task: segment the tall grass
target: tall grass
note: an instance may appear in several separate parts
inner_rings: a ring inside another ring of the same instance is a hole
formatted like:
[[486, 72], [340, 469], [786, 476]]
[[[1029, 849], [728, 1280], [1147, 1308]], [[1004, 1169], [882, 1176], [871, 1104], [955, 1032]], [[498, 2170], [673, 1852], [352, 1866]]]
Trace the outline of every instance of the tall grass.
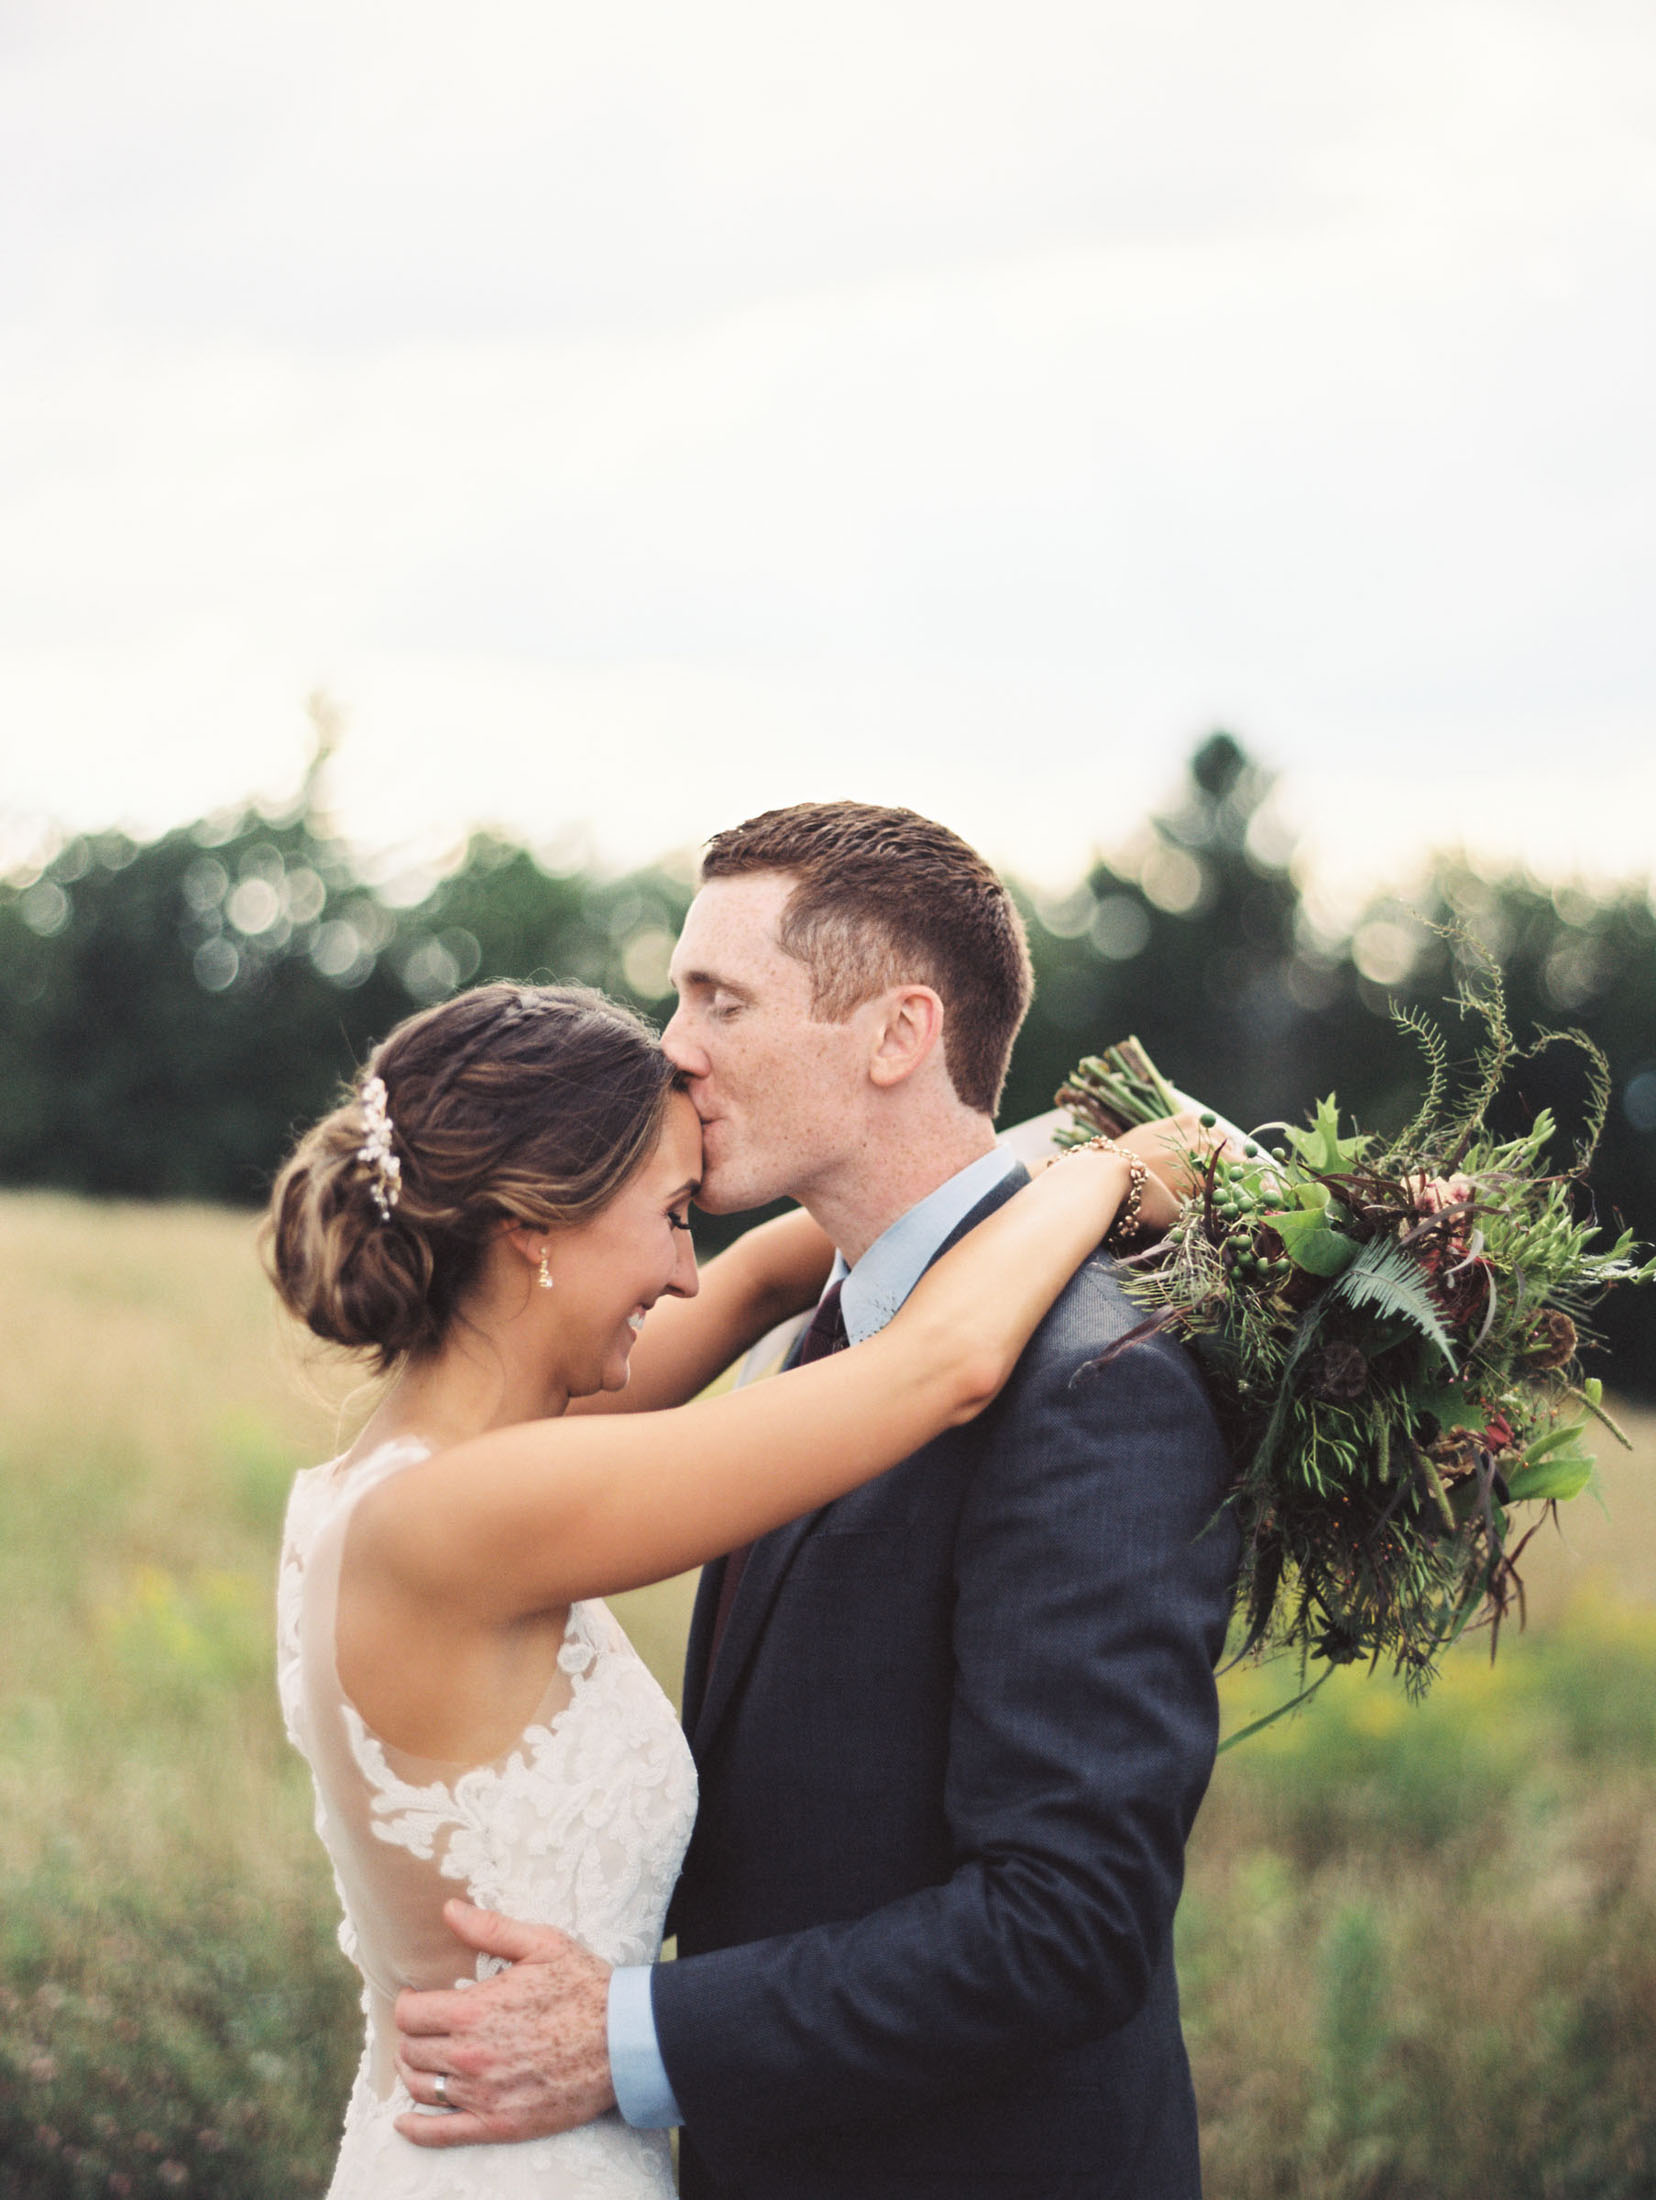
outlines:
[[[190, 2193], [254, 2200], [322, 2191], [358, 2046], [355, 1980], [336, 1950], [332, 1881], [311, 1829], [307, 1777], [280, 1734], [270, 1669], [270, 1581], [289, 1474], [336, 1449], [350, 1420], [349, 1380], [298, 1350], [266, 1300], [245, 1217], [10, 1195], [0, 1203], [0, 2192], [22, 2196]], [[1610, 1520], [1577, 1503], [1563, 1537], [1537, 1542], [1531, 1632], [1506, 1640], [1493, 1670], [1476, 1649], [1456, 1658], [1425, 1710], [1411, 1711], [1381, 1682], [1343, 1675], [1312, 1708], [1223, 1758], [1193, 1845], [1179, 1946], [1211, 2194], [1228, 2200], [1616, 2200], [1656, 2188], [1656, 1490], [1656, 1421], [1644, 1419], [1637, 1459], [1609, 1473]], [[663, 1682], [676, 1690], [689, 1583], [616, 1601]], [[1269, 1671], [1227, 1681], [1227, 1723], [1238, 1726], [1293, 1686]]]
[[1462, 1655], [1418, 1711], [1382, 1682], [1342, 1675], [1301, 1719], [1273, 1728], [1225, 1759], [1196, 1837], [1180, 1927], [1181, 1966], [1212, 2190], [1232, 2200], [1298, 2195], [1602, 2200], [1656, 2191], [1656, 1820], [1656, 1612], [1600, 1589], [1547, 1630], [1504, 1644], [1496, 1667]]

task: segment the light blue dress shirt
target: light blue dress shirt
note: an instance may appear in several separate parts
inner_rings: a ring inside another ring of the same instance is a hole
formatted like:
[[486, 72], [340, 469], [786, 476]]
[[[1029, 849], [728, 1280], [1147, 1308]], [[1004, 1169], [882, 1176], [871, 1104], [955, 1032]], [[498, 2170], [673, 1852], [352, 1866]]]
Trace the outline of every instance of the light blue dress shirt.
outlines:
[[[899, 1310], [935, 1254], [969, 1212], [1019, 1164], [1014, 1154], [998, 1147], [963, 1168], [893, 1223], [851, 1269], [837, 1256], [830, 1282], [844, 1278], [841, 1305], [849, 1341], [857, 1344], [878, 1333]], [[683, 2121], [659, 2051], [651, 1998], [652, 1965], [617, 1967], [612, 1973], [607, 2006], [607, 2037], [612, 2080], [621, 2116], [636, 2128], [660, 2129]]]

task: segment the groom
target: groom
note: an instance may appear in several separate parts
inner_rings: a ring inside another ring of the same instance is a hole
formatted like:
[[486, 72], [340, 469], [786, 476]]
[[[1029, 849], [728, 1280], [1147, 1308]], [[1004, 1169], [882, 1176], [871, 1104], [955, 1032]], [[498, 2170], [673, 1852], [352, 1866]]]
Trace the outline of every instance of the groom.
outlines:
[[[1200, 2189], [1195, 2115], [1171, 1953], [1185, 1842], [1211, 1770], [1217, 1730], [1213, 1668], [1224, 1638], [1237, 1555], [1218, 1434], [1187, 1359], [1159, 1338], [1088, 1371], [1137, 1316], [1100, 1256], [1072, 1279], [994, 1407], [848, 1497], [705, 1570], [690, 1641], [684, 1715], [701, 1773], [701, 1810], [674, 1905], [679, 1961], [615, 1974], [562, 1934], [466, 1911], [456, 1929], [513, 1968], [465, 1994], [402, 1996], [404, 2074], [423, 2103], [446, 2071], [462, 2114], [404, 2120], [421, 2144], [534, 2137], [618, 2107], [635, 2124], [679, 2124], [686, 2200], [1194, 2199]], [[663, 1038], [704, 1121], [704, 1207], [729, 1212], [792, 1194], [831, 1235], [850, 1271], [813, 1326], [811, 1353], [883, 1327], [931, 1259], [1009, 1197], [1025, 1173], [994, 1144], [993, 1116], [1031, 985], [1021, 922], [999, 878], [953, 833], [910, 812], [834, 802], [774, 811], [713, 839], [672, 967], [680, 1004]]]

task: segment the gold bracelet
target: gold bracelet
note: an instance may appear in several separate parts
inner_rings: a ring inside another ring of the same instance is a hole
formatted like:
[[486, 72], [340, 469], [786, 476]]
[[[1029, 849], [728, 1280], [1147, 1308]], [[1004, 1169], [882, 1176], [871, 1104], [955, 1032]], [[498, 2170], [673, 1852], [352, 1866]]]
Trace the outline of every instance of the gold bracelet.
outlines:
[[1116, 1154], [1127, 1163], [1129, 1172], [1129, 1191], [1127, 1199], [1106, 1236], [1106, 1243], [1127, 1242], [1141, 1234], [1140, 1214], [1149, 1171], [1146, 1164], [1138, 1154], [1122, 1146], [1107, 1135], [1100, 1134], [1067, 1149], [1066, 1156], [1087, 1152], [1106, 1152]]

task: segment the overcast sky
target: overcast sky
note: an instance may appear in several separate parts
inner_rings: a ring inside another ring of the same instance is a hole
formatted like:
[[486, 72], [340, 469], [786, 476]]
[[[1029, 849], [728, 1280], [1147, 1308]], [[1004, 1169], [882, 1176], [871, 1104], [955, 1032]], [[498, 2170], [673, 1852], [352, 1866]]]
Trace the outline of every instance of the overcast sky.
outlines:
[[1028, 874], [1060, 882], [1169, 790], [1194, 739], [1223, 723], [1283, 773], [1282, 804], [1330, 882], [1395, 870], [1432, 838], [1613, 874], [1656, 866], [1656, 13], [1646, 0], [1165, 0], [1154, 9], [1108, 1], [844, 0], [818, 7], [654, 0], [398, 0], [0, 0], [0, 848], [22, 849], [47, 819], [155, 827], [298, 777], [308, 691], [324, 686], [350, 720], [335, 786], [350, 830], [389, 843], [493, 818], [539, 840], [586, 820], [607, 857], [637, 861], [776, 801], [849, 792], [931, 810]]

